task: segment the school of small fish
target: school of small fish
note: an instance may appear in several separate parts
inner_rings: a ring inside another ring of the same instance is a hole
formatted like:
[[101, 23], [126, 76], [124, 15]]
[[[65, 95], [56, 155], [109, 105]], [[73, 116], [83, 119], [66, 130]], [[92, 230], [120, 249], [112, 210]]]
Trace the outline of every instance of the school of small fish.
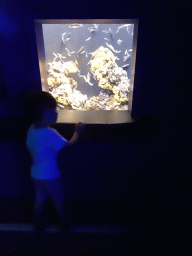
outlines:
[[[113, 26], [106, 30], [100, 30], [104, 33], [109, 34], [104, 38], [102, 38], [106, 45], [101, 47], [96, 50], [94, 48], [91, 53], [88, 50], [92, 42], [94, 43], [95, 37], [99, 28], [99, 24], [93, 24], [87, 27], [88, 33], [79, 50], [70, 52], [71, 47], [75, 39], [69, 29], [82, 29], [83, 24], [76, 23], [72, 24], [65, 24], [59, 25], [65, 30], [66, 26], [68, 26], [69, 30], [61, 34], [61, 46], [62, 48], [64, 43], [64, 57], [61, 53], [53, 52], [53, 61], [49, 64], [53, 74], [48, 78], [51, 92], [58, 97], [57, 99], [59, 108], [64, 109], [71, 109], [87, 110], [91, 109], [104, 110], [111, 110], [115, 109], [122, 110], [127, 110], [128, 106], [127, 102], [129, 97], [129, 91], [130, 81], [127, 75], [127, 69], [130, 65], [130, 60], [128, 63], [124, 62], [131, 57], [133, 49], [126, 49], [122, 60], [124, 64], [120, 65], [115, 62], [115, 60], [120, 60], [114, 53], [117, 55], [122, 52], [122, 56], [124, 51], [118, 49], [122, 43], [124, 44], [124, 39], [122, 40], [116, 35], [121, 29], [125, 30], [126, 29], [129, 35], [129, 36], [134, 34], [129, 31], [131, 24], [120, 24], [116, 32], [113, 33]], [[76, 81], [69, 75], [72, 73], [77, 73], [85, 82], [91, 86], [92, 86], [96, 83], [91, 83], [91, 79], [95, 79], [98, 83], [98, 86], [109, 91], [101, 91], [97, 97], [94, 96], [88, 99], [86, 94], [84, 95], [76, 89], [78, 85]], [[81, 75], [81, 72], [78, 68], [78, 64], [77, 59], [81, 60], [85, 55], [87, 59], [87, 65], [91, 64], [91, 68], [89, 68], [89, 72], [85, 71], [88, 75]], [[76, 52], [76, 60], [64, 61], [65, 56], [73, 57], [71, 56]], [[57, 76], [56, 69], [61, 73], [64, 67], [65, 73], [60, 74], [66, 77], [63, 79], [61, 75]], [[104, 58], [108, 59], [108, 63], [103, 62]], [[88, 41], [91, 41], [90, 45]], [[119, 34], [121, 37], [122, 33]]]
[[[62, 38], [62, 42], [64, 43], [70, 40], [71, 32], [69, 32], [66, 36], [66, 32], [65, 31], [62, 35], [61, 33]], [[53, 52], [53, 54], [55, 57], [53, 60], [54, 63], [58, 57], [61, 62], [66, 58], [66, 57], [59, 53], [57, 53], [57, 54]], [[77, 55], [80, 54], [86, 53], [86, 57], [87, 59], [89, 53], [91, 55], [95, 52], [88, 53], [84, 48], [84, 46], [83, 46], [77, 51]], [[88, 71], [87, 77], [85, 76], [80, 75], [80, 70], [79, 73], [79, 77], [83, 77], [86, 83], [87, 82], [92, 86], [94, 85], [90, 82], [90, 78], [91, 76]], [[131, 50], [133, 49], [126, 50], [123, 58], [123, 62], [124, 62], [132, 56], [128, 53], [133, 51]], [[115, 33], [118, 33], [121, 28], [123, 28], [127, 30], [129, 34], [129, 28], [131, 24], [125, 24], [120, 26], [119, 25], [117, 32]], [[109, 49], [116, 53], [120, 53], [122, 51], [120, 50], [115, 50], [113, 46], [112, 45], [105, 42], [105, 43]], [[99, 26], [96, 24], [95, 23], [93, 27], [89, 27], [88, 29], [90, 32], [94, 32], [98, 30]], [[69, 24], [69, 28], [79, 28], [84, 26], [81, 24], [75, 23], [70, 25]], [[109, 30], [102, 30], [103, 33], [107, 33], [111, 35], [112, 38], [114, 38], [113, 32], [112, 31], [110, 27]], [[68, 48], [65, 47], [66, 52], [67, 50], [67, 54], [70, 58], [75, 51], [70, 52], [68, 49]], [[123, 40], [118, 39], [117, 42], [118, 45], [121, 45], [123, 41]], [[129, 66], [131, 64], [126, 64], [121, 67], [124, 68], [125, 68]], [[85, 41], [87, 41], [91, 40], [92, 37], [88, 37]], [[106, 38], [103, 39], [110, 42], [110, 39]], [[114, 58], [117, 60], [119, 60], [118, 56]], [[62, 25], [62, 27], [66, 26], [66, 24], [64, 25]], [[87, 65], [90, 63], [89, 61]], [[50, 63], [49, 63], [50, 65], [52, 64]]]
[[[129, 32], [128, 30], [131, 24], [126, 24], [119, 26], [117, 31], [115, 32], [118, 33], [121, 28], [123, 28], [127, 30], [129, 34]], [[60, 34], [62, 35], [62, 39], [63, 43], [64, 43], [70, 39], [71, 31], [65, 38], [65, 34], [67, 33]], [[128, 50], [126, 48], [125, 55], [123, 58], [123, 62], [125, 62], [131, 55], [127, 52], [130, 51], [132, 51], [132, 49]], [[82, 24], [74, 23], [69, 26], [69, 28], [76, 28], [83, 27], [83, 25]], [[90, 32], [92, 32], [97, 31], [99, 26], [96, 24], [94, 24], [94, 27], [90, 27], [88, 28]], [[107, 43], [106, 44], [112, 51], [116, 53], [120, 53], [122, 51], [115, 50], [113, 46]], [[109, 33], [114, 39], [114, 36], [110, 27], [109, 30], [102, 30], [102, 32], [107, 33]], [[76, 54], [83, 54], [85, 51], [86, 50], [82, 51], [84, 47], [83, 45]], [[66, 47], [67, 55], [71, 57], [71, 54], [76, 53], [73, 51], [74, 52], [70, 52]], [[59, 55], [55, 55], [55, 57], [54, 61], [59, 57], [61, 61], [62, 59], [67, 57], [60, 57]], [[117, 44], [122, 45], [120, 44], [124, 41], [119, 39], [117, 40]], [[92, 37], [88, 37], [85, 41], [89, 41], [91, 38]], [[86, 57], [88, 57], [88, 54], [93, 54], [91, 53], [87, 53], [86, 51]], [[107, 38], [106, 38], [103, 39], [109, 41], [111, 40]], [[115, 58], [118, 60], [119, 60], [117, 57]], [[63, 27], [65, 26], [64, 24]]]

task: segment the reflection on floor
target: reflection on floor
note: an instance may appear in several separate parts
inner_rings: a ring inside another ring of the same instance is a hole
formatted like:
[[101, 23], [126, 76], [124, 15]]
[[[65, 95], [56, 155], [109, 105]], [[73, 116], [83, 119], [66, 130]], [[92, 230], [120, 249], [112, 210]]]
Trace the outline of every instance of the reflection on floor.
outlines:
[[[87, 224], [83, 225], [75, 225], [71, 226], [70, 231], [73, 233], [128, 233], [132, 230], [131, 229], [118, 225], [96, 225]], [[4, 224], [0, 224], [0, 231], [20, 231], [24, 232], [33, 231], [33, 225], [31, 224], [12, 224], [2, 223]], [[46, 227], [44, 231], [47, 232], [55, 232], [59, 231], [59, 229], [58, 225], [54, 224], [56, 225], [50, 225]]]

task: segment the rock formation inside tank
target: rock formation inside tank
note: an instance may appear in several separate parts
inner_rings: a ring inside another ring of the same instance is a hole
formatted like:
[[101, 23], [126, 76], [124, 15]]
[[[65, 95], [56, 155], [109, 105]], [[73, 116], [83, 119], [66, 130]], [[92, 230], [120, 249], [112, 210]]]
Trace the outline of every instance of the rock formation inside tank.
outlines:
[[91, 53], [92, 55], [91, 60], [87, 63], [91, 65], [90, 72], [93, 74], [93, 78], [98, 82], [98, 86], [102, 88], [102, 89], [97, 96], [93, 96], [88, 99], [87, 95], [82, 93], [77, 89], [78, 85], [76, 81], [71, 77], [70, 73], [76, 73], [80, 72], [78, 69], [78, 63], [76, 60], [75, 62], [71, 61], [65, 62], [62, 60], [56, 62], [48, 63], [50, 67], [48, 71], [49, 74], [48, 79], [49, 91], [56, 99], [58, 103], [58, 109], [90, 110], [128, 110], [129, 90], [130, 85], [130, 81], [127, 76], [127, 72], [117, 65], [115, 60], [117, 59], [112, 52], [107, 48], [100, 46], [95, 52]]

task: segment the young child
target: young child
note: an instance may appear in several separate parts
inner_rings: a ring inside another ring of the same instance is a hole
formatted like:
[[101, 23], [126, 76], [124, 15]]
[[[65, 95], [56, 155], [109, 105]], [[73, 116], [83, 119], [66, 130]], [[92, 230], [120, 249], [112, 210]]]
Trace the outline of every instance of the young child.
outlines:
[[33, 92], [24, 102], [25, 110], [30, 117], [32, 122], [32, 124], [29, 129], [27, 135], [26, 145], [32, 157], [33, 161], [31, 168], [31, 178], [34, 185], [36, 195], [35, 206], [34, 227], [36, 231], [41, 231], [43, 227], [43, 219], [42, 221], [44, 203], [46, 199], [51, 198], [55, 204], [60, 221], [60, 226], [62, 230], [68, 227], [68, 220], [65, 211], [63, 199], [64, 199], [63, 190], [60, 174], [57, 165], [57, 156], [59, 151], [64, 147], [74, 144], [77, 140], [85, 125], [81, 123], [75, 125], [76, 129], [70, 141], [68, 141], [63, 137], [54, 129], [49, 127], [50, 124], [54, 124], [57, 120], [58, 115], [56, 110], [57, 106], [57, 103], [55, 99], [50, 93], [42, 91]]

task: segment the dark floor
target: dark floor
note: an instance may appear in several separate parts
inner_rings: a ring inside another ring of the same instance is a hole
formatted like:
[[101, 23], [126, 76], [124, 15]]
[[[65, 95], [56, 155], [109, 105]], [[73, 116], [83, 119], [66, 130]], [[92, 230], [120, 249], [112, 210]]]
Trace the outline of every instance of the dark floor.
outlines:
[[32, 206], [31, 202], [23, 201], [5, 202], [1, 202], [0, 217], [1, 217], [0, 232], [0, 255], [27, 255], [31, 254], [36, 255], [99, 255], [143, 255], [144, 253], [150, 255], [175, 255], [191, 255], [192, 251], [189, 247], [191, 244], [192, 216], [192, 205], [190, 202], [190, 197], [184, 197], [185, 194], [180, 194], [170, 193], [166, 190], [160, 190], [153, 186], [137, 195], [130, 198], [126, 198], [110, 200], [103, 202], [85, 202], [78, 200], [78, 202], [67, 202], [66, 206], [68, 214], [71, 216], [72, 224], [70, 227], [70, 233], [65, 235], [58, 232], [56, 215], [50, 203], [47, 204], [45, 218], [47, 225], [47, 229], [38, 235], [34, 234], [31, 220], [32, 216]]
[[29, 232], [11, 232], [5, 233], [5, 232], [0, 236], [1, 240], [1, 255], [31, 255], [32, 251], [34, 255], [96, 255], [100, 255], [109, 251], [113, 246], [113, 252], [116, 246], [124, 240], [127, 240], [128, 236], [126, 235], [109, 234], [103, 233], [98, 234], [76, 233], [71, 234], [62, 236], [57, 233], [51, 232], [45, 232], [44, 234], [36, 236]]
[[[132, 229], [114, 226], [104, 225], [73, 225], [70, 229], [70, 234], [62, 234], [57, 231], [56, 226], [53, 226], [48, 228], [40, 234], [36, 235], [33, 231], [31, 226], [29, 223], [27, 228], [23, 226], [10, 224], [8, 230], [5, 230], [5, 223], [4, 226], [4, 230], [0, 230], [0, 247], [1, 255], [53, 255], [105, 255], [143, 255], [147, 253], [149, 255], [175, 255], [176, 251], [178, 255], [190, 255], [189, 245], [191, 245], [190, 230], [178, 223], [178, 218], [175, 222], [170, 220], [163, 223], [160, 221], [149, 223], [145, 223]], [[3, 228], [1, 223], [0, 228]]]

